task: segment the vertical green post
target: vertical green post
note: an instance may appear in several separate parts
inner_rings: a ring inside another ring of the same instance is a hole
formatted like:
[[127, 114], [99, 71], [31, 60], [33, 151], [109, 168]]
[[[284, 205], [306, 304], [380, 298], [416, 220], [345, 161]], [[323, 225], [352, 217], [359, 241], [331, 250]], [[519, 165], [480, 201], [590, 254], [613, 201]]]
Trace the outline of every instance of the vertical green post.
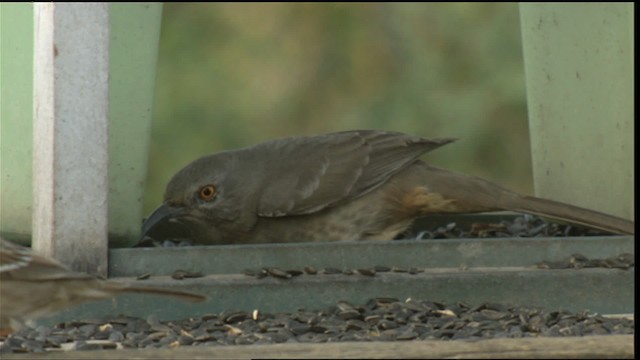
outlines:
[[143, 213], [143, 197], [147, 166], [158, 48], [161, 25], [162, 3], [111, 3], [111, 56], [109, 149], [110, 162], [109, 169], [109, 231], [111, 244], [118, 246], [130, 245], [138, 241]]
[[[111, 31], [110, 37], [111, 49], [110, 64], [111, 70], [109, 102], [110, 123], [109, 128], [109, 236], [112, 245], [123, 246], [135, 242], [139, 234], [142, 216], [142, 200], [147, 167], [149, 135], [162, 7], [162, 3], [112, 3], [110, 7]], [[0, 3], [0, 219], [0, 233], [10, 239], [28, 244], [31, 235], [32, 165], [33, 74], [33, 6], [29, 3]]]
[[536, 195], [562, 201], [633, 219], [634, 185], [634, 85], [634, 15], [632, 3], [529, 3], [520, 5], [531, 140], [534, 183]]
[[33, 93], [33, 40], [34, 32], [32, 3], [9, 3], [1, 2], [0, 7], [0, 232], [7, 238], [25, 243], [29, 242], [31, 229], [32, 193], [32, 132], [33, 107], [32, 103]]

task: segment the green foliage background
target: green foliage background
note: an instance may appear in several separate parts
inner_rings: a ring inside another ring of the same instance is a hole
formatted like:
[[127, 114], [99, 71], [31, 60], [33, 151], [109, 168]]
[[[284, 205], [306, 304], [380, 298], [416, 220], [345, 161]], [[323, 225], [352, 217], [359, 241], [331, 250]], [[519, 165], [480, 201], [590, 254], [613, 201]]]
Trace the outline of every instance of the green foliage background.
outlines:
[[164, 187], [173, 173], [197, 157], [221, 150], [244, 146], [276, 137], [362, 128], [372, 128], [402, 131], [426, 137], [454, 136], [460, 140], [424, 157], [430, 162], [455, 170], [487, 178], [519, 191], [530, 193], [532, 188], [525, 92], [518, 5], [511, 3], [431, 3], [319, 4], [167, 3], [164, 8], [160, 46], [145, 209], [150, 211], [161, 202]]

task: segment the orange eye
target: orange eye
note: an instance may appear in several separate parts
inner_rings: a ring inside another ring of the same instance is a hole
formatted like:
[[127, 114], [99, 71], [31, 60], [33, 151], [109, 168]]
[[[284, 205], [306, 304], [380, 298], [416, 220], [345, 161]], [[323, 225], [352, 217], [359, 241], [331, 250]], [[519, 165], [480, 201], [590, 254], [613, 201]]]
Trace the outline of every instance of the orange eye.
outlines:
[[206, 201], [210, 201], [214, 198], [217, 193], [215, 186], [211, 185], [206, 185], [199, 190], [199, 198], [202, 200]]

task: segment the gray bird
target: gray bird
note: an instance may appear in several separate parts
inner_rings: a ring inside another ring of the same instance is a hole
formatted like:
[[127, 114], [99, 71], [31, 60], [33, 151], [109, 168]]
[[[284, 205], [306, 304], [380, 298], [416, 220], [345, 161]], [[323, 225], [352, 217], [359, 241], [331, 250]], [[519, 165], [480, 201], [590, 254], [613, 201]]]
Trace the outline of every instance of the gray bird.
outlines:
[[269, 141], [241, 149], [221, 152], [199, 158], [176, 173], [167, 185], [163, 203], [143, 223], [142, 236], [161, 237], [170, 224], [178, 224], [188, 231], [195, 242], [201, 244], [355, 240], [369, 239], [390, 240], [409, 227], [415, 218], [435, 214], [470, 213], [507, 210], [538, 215], [620, 234], [634, 234], [634, 223], [628, 220], [560, 202], [519, 194], [483, 179], [453, 172], [432, 166], [418, 159], [421, 155], [454, 141], [449, 138], [427, 139], [391, 131], [359, 130], [312, 136], [300, 136]]

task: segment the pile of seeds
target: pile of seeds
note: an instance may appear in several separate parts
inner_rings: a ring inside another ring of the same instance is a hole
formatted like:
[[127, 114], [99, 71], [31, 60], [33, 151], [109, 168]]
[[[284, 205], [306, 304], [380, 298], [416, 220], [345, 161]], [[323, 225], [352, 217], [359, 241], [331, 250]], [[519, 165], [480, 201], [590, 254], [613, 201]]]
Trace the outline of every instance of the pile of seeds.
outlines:
[[79, 350], [133, 348], [164, 348], [168, 347], [266, 344], [290, 342], [383, 341], [483, 339], [488, 338], [514, 338], [544, 336], [574, 336], [620, 334], [634, 334], [634, 321], [627, 318], [611, 318], [587, 312], [545, 311], [538, 308], [516, 307], [493, 303], [472, 306], [463, 303], [447, 304], [410, 298], [403, 302], [393, 298], [375, 298], [362, 305], [355, 305], [342, 301], [337, 302], [335, 306], [326, 310], [314, 310], [300, 309], [290, 313], [263, 314], [256, 310], [252, 312], [232, 311], [175, 321], [159, 322], [154, 316], [146, 320], [129, 317], [119, 317], [102, 321], [91, 320], [70, 322], [51, 327], [41, 326], [35, 329], [24, 329], [5, 338], [0, 346], [0, 352], [36, 352], [50, 350]]
[[[352, 269], [346, 268], [340, 269], [329, 267], [318, 270], [311, 266], [304, 267], [303, 269], [283, 269], [275, 267], [266, 267], [255, 269], [247, 269], [242, 274], [260, 279], [268, 277], [272, 277], [282, 279], [291, 279], [303, 274], [312, 275], [357, 275], [371, 277], [379, 273], [393, 272], [413, 275], [424, 272], [427, 269], [418, 267], [405, 267], [376, 265], [375, 267]], [[626, 253], [602, 259], [591, 259], [581, 254], [576, 253], [560, 261], [544, 261], [534, 264], [536, 268], [547, 269], [568, 269], [591, 268], [613, 268], [626, 270], [635, 266], [635, 259], [634, 254]], [[176, 278], [174, 274], [172, 277]]]
[[533, 237], [599, 236], [607, 234], [601, 231], [570, 225], [566, 225], [550, 222], [536, 216], [527, 214], [515, 217], [510, 221], [505, 220], [495, 223], [474, 223], [469, 226], [459, 226], [455, 223], [449, 223], [443, 226], [435, 226], [430, 229], [421, 231], [411, 230], [400, 235], [397, 239], [432, 239], [455, 238], [470, 238]]

